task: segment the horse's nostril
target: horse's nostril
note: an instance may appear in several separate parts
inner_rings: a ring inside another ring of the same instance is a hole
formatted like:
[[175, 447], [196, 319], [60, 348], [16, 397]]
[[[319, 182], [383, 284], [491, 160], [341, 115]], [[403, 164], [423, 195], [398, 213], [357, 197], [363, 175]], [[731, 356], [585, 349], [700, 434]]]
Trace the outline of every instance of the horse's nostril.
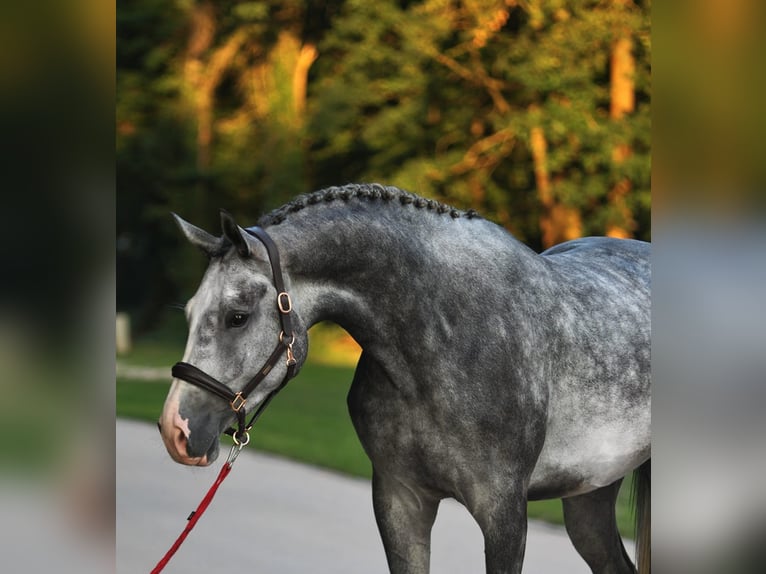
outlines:
[[157, 425], [158, 429], [161, 434], [162, 431], [162, 427], [160, 422], [158, 420]]
[[174, 438], [175, 448], [178, 453], [183, 456], [188, 456], [188, 443], [187, 438], [182, 429], [177, 429], [177, 432]]

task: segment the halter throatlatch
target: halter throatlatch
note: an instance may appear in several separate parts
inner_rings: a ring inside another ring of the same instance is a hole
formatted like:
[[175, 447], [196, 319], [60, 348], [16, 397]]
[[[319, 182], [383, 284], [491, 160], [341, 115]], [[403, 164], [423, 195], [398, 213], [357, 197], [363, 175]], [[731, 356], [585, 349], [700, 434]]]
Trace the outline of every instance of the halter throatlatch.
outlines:
[[[292, 301], [285, 288], [277, 246], [269, 235], [259, 227], [244, 229], [249, 234], [261, 241], [267, 250], [277, 295], [276, 302], [281, 328], [275, 349], [260, 369], [239, 392], [234, 392], [226, 385], [189, 363], [179, 362], [172, 367], [172, 376], [197, 386], [226, 400], [237, 417], [237, 429], [231, 428], [224, 432], [231, 435], [236, 445], [245, 445], [249, 440], [248, 432], [272, 399], [287, 383], [295, 374], [297, 362], [294, 355], [293, 346], [295, 339], [291, 316], [292, 308]], [[246, 422], [246, 402], [249, 396], [258, 386], [278, 363], [283, 354], [286, 354], [287, 371], [279, 386], [268, 395], [253, 414], [249, 422]]]

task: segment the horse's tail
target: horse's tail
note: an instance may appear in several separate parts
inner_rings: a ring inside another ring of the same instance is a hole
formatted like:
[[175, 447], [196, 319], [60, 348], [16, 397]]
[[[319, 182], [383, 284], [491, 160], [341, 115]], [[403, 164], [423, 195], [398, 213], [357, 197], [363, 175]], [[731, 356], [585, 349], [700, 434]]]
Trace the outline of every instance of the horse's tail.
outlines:
[[634, 505], [636, 528], [636, 558], [638, 574], [650, 574], [651, 570], [651, 458], [635, 470], [634, 474], [633, 489], [631, 497]]

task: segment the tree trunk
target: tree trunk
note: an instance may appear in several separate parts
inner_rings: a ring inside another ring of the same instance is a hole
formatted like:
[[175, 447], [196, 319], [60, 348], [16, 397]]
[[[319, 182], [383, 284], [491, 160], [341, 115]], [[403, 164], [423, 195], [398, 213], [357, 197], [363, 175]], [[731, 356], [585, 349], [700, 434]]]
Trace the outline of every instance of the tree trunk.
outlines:
[[201, 89], [204, 82], [205, 70], [205, 56], [213, 44], [216, 30], [215, 14], [214, 7], [211, 2], [202, 2], [194, 5], [191, 11], [189, 22], [189, 33], [183, 69], [183, 77], [186, 96], [190, 102], [196, 125], [196, 164], [199, 171], [206, 171], [210, 165], [210, 147], [212, 139], [212, 102], [208, 94], [204, 94]]
[[247, 36], [240, 30], [233, 32], [222, 45], [213, 50], [217, 26], [214, 5], [207, 1], [194, 5], [190, 18], [190, 28], [184, 67], [184, 79], [187, 96], [191, 101], [197, 125], [197, 134], [196, 141], [197, 155], [196, 162], [198, 170], [203, 173], [209, 171], [212, 163], [212, 150], [214, 129], [215, 91]]
[[543, 213], [540, 219], [543, 246], [547, 248], [562, 242], [582, 236], [582, 225], [579, 212], [575, 209], [555, 201], [552, 191], [552, 186], [547, 166], [547, 143], [543, 129], [539, 126], [534, 126], [530, 133], [530, 144], [533, 162], [538, 197], [543, 208]]
[[[631, 37], [627, 35], [617, 39], [612, 46], [610, 62], [610, 118], [614, 121], [620, 121], [625, 115], [635, 111], [635, 89], [634, 84], [635, 62], [632, 52], [633, 44]], [[636, 224], [626, 200], [632, 188], [631, 181], [624, 179], [616, 184], [608, 195], [608, 200], [615, 210], [615, 216], [608, 226], [606, 232], [607, 236], [625, 238], [632, 237]], [[616, 146], [612, 153], [612, 160], [617, 165], [623, 163], [630, 155], [631, 151], [628, 144], [623, 143]]]
[[633, 42], [630, 36], [620, 38], [613, 43], [610, 61], [610, 117], [614, 120], [619, 120], [626, 114], [634, 112], [635, 107], [634, 79], [635, 69], [635, 64], [632, 52]]
[[308, 74], [311, 66], [318, 57], [318, 52], [316, 48], [313, 44], [304, 44], [301, 48], [294, 68], [292, 81], [293, 105], [295, 114], [298, 119], [302, 119], [306, 105]]

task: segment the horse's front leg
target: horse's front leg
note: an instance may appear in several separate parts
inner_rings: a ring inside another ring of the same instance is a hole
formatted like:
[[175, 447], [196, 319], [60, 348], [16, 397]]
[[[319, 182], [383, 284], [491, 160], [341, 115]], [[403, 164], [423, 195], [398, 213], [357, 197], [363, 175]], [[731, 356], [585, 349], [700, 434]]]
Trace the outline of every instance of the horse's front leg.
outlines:
[[430, 535], [440, 501], [414, 486], [408, 485], [392, 476], [382, 474], [374, 471], [372, 484], [373, 488], [373, 502], [376, 519], [384, 546], [391, 574], [425, 574], [429, 573], [430, 553]]
[[509, 482], [504, 489], [477, 486], [474, 490], [475, 495], [467, 505], [469, 510], [481, 528], [484, 537], [486, 570], [487, 574], [521, 574], [526, 542], [527, 524], [527, 490], [520, 484], [515, 487]]

